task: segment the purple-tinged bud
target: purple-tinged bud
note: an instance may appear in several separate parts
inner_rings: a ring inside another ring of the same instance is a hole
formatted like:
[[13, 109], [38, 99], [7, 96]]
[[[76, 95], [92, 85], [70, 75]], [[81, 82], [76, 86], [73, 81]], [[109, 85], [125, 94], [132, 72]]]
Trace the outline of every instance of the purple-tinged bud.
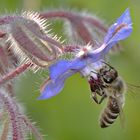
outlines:
[[23, 63], [32, 62], [35, 66], [43, 67], [47, 67], [49, 64], [54, 62], [60, 56], [62, 52], [62, 48], [61, 43], [53, 37], [49, 35], [47, 30], [46, 29], [46, 20], [44, 19], [39, 18], [39, 15], [36, 13], [30, 12], [26, 12], [28, 13], [24, 13], [22, 17], [19, 17], [15, 18], [15, 20], [10, 23], [10, 27], [9, 32], [10, 36], [8, 40], [10, 40], [12, 43], [12, 49], [21, 57], [21, 61], [23, 61]]

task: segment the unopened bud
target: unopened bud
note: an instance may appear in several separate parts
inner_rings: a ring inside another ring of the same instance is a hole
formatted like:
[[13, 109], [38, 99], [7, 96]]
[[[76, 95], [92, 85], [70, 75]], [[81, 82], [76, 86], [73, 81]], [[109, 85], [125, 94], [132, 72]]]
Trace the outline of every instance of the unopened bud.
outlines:
[[23, 62], [25, 63], [30, 61], [31, 62], [37, 66], [41, 67], [45, 67], [47, 66], [58, 58], [62, 52], [61, 49], [61, 43], [53, 38], [54, 37], [49, 36], [47, 32], [45, 22], [46, 24], [46, 20], [44, 19], [39, 18], [39, 15], [35, 13], [30, 13], [32, 12], [28, 13], [23, 13], [25, 14], [21, 17], [17, 17], [10, 25], [10, 39], [9, 39], [12, 43], [13, 44], [12, 47], [15, 51], [15, 52], [19, 54]]

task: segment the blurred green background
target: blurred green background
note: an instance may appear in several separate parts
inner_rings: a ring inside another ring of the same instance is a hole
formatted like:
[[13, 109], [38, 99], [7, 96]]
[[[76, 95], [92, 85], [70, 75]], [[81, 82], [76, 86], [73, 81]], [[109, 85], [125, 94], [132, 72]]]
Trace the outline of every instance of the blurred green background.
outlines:
[[[135, 94], [129, 92], [126, 96], [126, 103], [124, 108], [125, 118], [126, 124], [124, 128], [121, 127], [119, 118], [111, 127], [105, 129], [101, 129], [98, 124], [98, 119], [99, 115], [105, 104], [100, 106], [95, 104], [90, 97], [90, 91], [87, 82], [78, 75], [75, 75], [68, 79], [66, 82], [64, 90], [59, 95], [48, 100], [40, 101], [36, 100], [39, 95], [39, 91], [38, 89], [41, 82], [42, 77], [40, 73], [34, 74], [29, 71], [27, 75], [23, 75], [16, 85], [18, 100], [25, 106], [27, 114], [33, 121], [37, 122], [37, 124], [45, 136], [45, 140], [113, 140], [140, 140], [140, 89], [136, 89]], [[111, 57], [111, 63], [119, 72], [126, 81], [133, 84], [140, 85], [140, 13], [140, 0], [115, 0], [117, 1], [109, 0], [0, 0], [0, 10], [1, 14], [15, 13], [15, 12], [23, 10], [47, 10], [53, 8], [64, 8], [81, 10], [85, 10], [98, 15], [102, 18], [106, 20], [109, 24], [116, 20], [128, 6], [130, 9], [133, 22], [133, 32], [131, 36], [127, 39], [121, 43], [124, 47], [124, 51], [117, 55]], [[43, 77], [45, 77], [45, 73], [42, 73]]]

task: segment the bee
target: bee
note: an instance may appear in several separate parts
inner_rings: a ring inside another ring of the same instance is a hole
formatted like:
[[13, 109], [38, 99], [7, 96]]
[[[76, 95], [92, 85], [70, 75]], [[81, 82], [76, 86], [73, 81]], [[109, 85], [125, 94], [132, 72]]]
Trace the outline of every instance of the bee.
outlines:
[[[123, 79], [119, 76], [117, 71], [115, 68], [104, 62], [105, 65], [100, 69], [98, 70], [97, 74], [97, 78], [94, 78], [92, 75], [90, 78], [89, 83], [92, 95], [92, 97], [97, 104], [101, 104], [103, 101], [103, 100], [107, 98], [107, 104], [100, 116], [99, 123], [101, 127], [101, 128], [105, 128], [109, 126], [114, 123], [118, 116], [121, 115], [125, 100], [126, 85]], [[100, 100], [98, 101], [97, 95], [101, 96]]]

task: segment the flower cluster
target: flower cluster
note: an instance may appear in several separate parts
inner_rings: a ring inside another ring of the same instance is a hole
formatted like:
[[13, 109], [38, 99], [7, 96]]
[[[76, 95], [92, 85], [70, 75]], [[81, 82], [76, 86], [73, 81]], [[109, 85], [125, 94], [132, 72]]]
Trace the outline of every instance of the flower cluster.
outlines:
[[[55, 11], [51, 11], [43, 13], [25, 12], [19, 15], [0, 17], [0, 87], [0, 116], [1, 120], [4, 120], [2, 124], [2, 131], [0, 135], [0, 139], [25, 140], [31, 130], [37, 140], [43, 140], [42, 136], [35, 127], [22, 110], [19, 103], [15, 98], [16, 95], [14, 89], [14, 78], [28, 70], [34, 70], [34, 72], [41, 68], [45, 70], [49, 68], [49, 78], [46, 80], [41, 88], [41, 94], [39, 99], [47, 99], [60, 93], [64, 86], [65, 80], [69, 77], [76, 73], [80, 73], [82, 77], [89, 79], [92, 74], [95, 79], [97, 75], [93, 72], [103, 65], [102, 61], [104, 61], [105, 57], [112, 48], [120, 48], [119, 41], [125, 39], [131, 34], [132, 30], [132, 24], [130, 16], [129, 9], [125, 9], [127, 10], [118, 18], [116, 22], [107, 29], [106, 25], [99, 19], [93, 16], [88, 15], [84, 15], [72, 12], [59, 10]], [[64, 20], [66, 27], [65, 29], [68, 36], [69, 44], [64, 43], [56, 36], [50, 33], [48, 28], [46, 19], [51, 20], [56, 18]], [[63, 59], [65, 55], [69, 55], [69, 59]], [[100, 43], [96, 43], [97, 40]], [[96, 28], [96, 31], [93, 30]], [[74, 42], [78, 42], [78, 44]]]

